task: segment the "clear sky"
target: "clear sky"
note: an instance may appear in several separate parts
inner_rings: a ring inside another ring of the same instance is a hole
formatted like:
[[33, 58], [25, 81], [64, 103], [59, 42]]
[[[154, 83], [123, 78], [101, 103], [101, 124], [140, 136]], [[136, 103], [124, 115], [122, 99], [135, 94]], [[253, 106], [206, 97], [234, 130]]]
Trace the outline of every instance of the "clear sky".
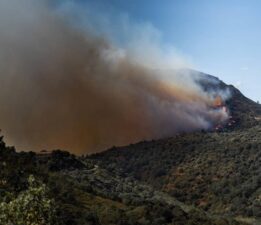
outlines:
[[[247, 96], [256, 101], [261, 101], [261, 4], [261, 0], [160, 0], [94, 0], [117, 11], [126, 13], [131, 19], [137, 22], [149, 22], [161, 32], [163, 41], [172, 45], [181, 53], [189, 58], [198, 70], [217, 76], [224, 81], [237, 87]], [[85, 2], [93, 2], [93, 0], [85, 0]]]

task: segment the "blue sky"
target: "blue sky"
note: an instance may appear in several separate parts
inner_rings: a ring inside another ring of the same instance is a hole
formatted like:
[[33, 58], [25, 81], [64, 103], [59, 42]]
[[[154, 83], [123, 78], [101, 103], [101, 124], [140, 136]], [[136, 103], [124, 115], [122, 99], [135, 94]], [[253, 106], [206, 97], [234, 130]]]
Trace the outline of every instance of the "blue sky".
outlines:
[[[251, 98], [256, 101], [261, 101], [261, 89], [260, 91], [261, 78], [261, 1], [257, 0], [179, 0], [127, 0], [95, 0], [95, 4], [100, 6], [103, 10], [107, 8], [117, 12], [127, 14], [131, 20], [137, 23], [150, 23], [161, 32], [163, 42], [175, 46], [178, 52], [188, 58], [198, 70], [217, 76], [226, 82], [237, 86], [246, 96]], [[94, 0], [82, 0], [82, 2], [94, 3]]]

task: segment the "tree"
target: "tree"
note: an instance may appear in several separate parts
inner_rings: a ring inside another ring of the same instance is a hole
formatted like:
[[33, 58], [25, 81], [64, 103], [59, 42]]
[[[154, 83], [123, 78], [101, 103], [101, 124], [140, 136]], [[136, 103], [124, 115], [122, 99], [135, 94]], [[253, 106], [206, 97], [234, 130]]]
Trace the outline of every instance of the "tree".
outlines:
[[8, 202], [4, 202], [0, 203], [0, 224], [13, 225], [50, 225], [57, 224], [56, 214], [55, 210], [54, 201], [47, 196], [47, 189], [45, 185], [41, 182], [36, 180], [31, 174], [28, 179], [29, 186], [27, 190], [22, 192], [15, 198]]

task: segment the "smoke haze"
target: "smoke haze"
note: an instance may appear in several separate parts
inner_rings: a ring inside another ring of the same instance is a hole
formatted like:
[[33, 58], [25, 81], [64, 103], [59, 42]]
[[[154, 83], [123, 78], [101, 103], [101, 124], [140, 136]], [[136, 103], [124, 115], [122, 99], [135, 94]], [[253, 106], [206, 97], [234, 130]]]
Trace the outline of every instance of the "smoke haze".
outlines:
[[[69, 22], [68, 10], [69, 4], [58, 12], [49, 6], [48, 2], [28, 0], [0, 0], [0, 127], [6, 137], [8, 143], [16, 146], [18, 150], [67, 149], [77, 153], [89, 153], [103, 150], [114, 145], [123, 145], [141, 140], [165, 137], [170, 136], [178, 132], [206, 129], [227, 118], [226, 112], [211, 107], [215, 95], [204, 93], [189, 74], [180, 76], [178, 70], [189, 65], [180, 58], [171, 54], [164, 55], [158, 40], [147, 39], [145, 35], [156, 36], [157, 32], [151, 27], [146, 25], [147, 29], [142, 33], [143, 38], [129, 40], [128, 45], [117, 46], [109, 32], [95, 32], [95, 27], [84, 23], [84, 29], [75, 26]], [[162, 68], [171, 69], [172, 73]], [[136, 36], [134, 31], [130, 36]]]

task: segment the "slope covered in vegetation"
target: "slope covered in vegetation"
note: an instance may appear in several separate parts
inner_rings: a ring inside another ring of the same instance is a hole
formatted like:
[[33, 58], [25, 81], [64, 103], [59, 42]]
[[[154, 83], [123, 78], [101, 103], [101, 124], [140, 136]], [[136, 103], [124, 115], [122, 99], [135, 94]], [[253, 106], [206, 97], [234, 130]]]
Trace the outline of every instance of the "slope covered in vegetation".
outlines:
[[[214, 224], [218, 225], [241, 224], [230, 217], [224, 216], [217, 217], [191, 206], [184, 204], [167, 194], [137, 180], [130, 176], [121, 176], [117, 171], [117, 173], [104, 169], [97, 165], [95, 161], [87, 159], [83, 160], [65, 152], [60, 151], [56, 151], [52, 153], [45, 158], [34, 153], [16, 153], [13, 148], [9, 148], [1, 141], [0, 155], [1, 157], [0, 188], [1, 192], [0, 201], [0, 224], [4, 224], [8, 223], [15, 224], [77, 224], [81, 225], [88, 224], [112, 225], [119, 224], [125, 225], [140, 224], [169, 224], [182, 225], [189, 224], [202, 225]], [[33, 211], [36, 206], [37, 211]]]

